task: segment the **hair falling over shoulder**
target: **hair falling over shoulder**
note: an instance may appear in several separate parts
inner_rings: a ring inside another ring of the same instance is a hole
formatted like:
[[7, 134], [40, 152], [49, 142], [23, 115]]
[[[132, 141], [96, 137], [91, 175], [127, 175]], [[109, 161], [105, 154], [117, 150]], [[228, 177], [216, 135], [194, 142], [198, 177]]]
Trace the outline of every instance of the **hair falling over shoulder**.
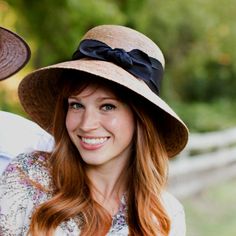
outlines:
[[166, 184], [168, 169], [168, 158], [167, 153], [164, 148], [163, 141], [156, 131], [157, 127], [153, 125], [154, 123], [147, 114], [147, 110], [144, 111], [141, 107], [133, 106], [133, 108], [137, 117], [137, 125], [135, 145], [135, 153], [131, 167], [130, 175], [131, 177], [129, 181], [130, 184], [128, 206], [128, 224], [131, 231], [131, 235], [143, 235], [157, 236], [155, 235], [165, 236], [169, 235], [170, 227], [170, 220], [165, 210], [161, 200], [161, 194]]
[[[81, 85], [76, 87], [73, 83], [66, 82], [63, 86], [63, 90], [61, 95], [58, 99], [55, 113], [53, 130], [56, 146], [50, 158], [50, 162], [52, 169], [52, 176], [55, 190], [52, 198], [38, 207], [33, 214], [29, 232], [30, 236], [52, 236], [58, 226], [63, 222], [72, 218], [76, 220], [82, 236], [103, 236], [107, 234], [111, 226], [112, 218], [108, 212], [92, 198], [91, 189], [91, 184], [85, 173], [83, 163], [78, 151], [71, 141], [69, 137], [64, 124], [67, 110], [67, 100], [68, 96], [78, 91]], [[129, 187], [127, 196], [128, 212], [127, 221], [129, 228], [129, 235], [168, 236], [170, 229], [170, 220], [161, 201], [161, 195], [166, 183], [168, 167], [168, 158], [161, 138], [157, 133], [157, 128], [155, 124], [147, 114], [147, 110], [135, 103], [136, 97], [127, 102], [132, 109], [136, 118], [136, 134], [134, 138], [134, 152], [131, 161], [129, 171]], [[121, 88], [121, 96], [127, 91]]]

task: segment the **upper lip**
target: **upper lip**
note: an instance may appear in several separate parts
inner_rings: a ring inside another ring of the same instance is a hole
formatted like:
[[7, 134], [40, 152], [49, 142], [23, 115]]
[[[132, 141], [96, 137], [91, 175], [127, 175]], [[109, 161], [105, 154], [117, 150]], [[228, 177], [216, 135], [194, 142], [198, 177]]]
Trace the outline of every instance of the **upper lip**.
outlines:
[[81, 138], [91, 139], [95, 139], [106, 138], [109, 138], [109, 136], [88, 136], [78, 135], [80, 139]]

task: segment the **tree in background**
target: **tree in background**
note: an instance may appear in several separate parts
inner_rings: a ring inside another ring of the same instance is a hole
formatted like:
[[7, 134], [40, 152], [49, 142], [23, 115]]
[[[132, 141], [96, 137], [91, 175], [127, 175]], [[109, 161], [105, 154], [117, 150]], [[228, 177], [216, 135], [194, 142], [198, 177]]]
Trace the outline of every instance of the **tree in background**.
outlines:
[[36, 45], [36, 50], [34, 60], [35, 67], [39, 67], [60, 61], [71, 57], [80, 39], [84, 33], [89, 28], [98, 24], [102, 24], [106, 22], [124, 24], [125, 22], [125, 17], [119, 10], [117, 6], [106, 0], [95, 1], [97, 0], [82, 1], [78, 0], [30, 0], [6, 0], [15, 10], [19, 18], [19, 19], [16, 23], [17, 28], [34, 40]]

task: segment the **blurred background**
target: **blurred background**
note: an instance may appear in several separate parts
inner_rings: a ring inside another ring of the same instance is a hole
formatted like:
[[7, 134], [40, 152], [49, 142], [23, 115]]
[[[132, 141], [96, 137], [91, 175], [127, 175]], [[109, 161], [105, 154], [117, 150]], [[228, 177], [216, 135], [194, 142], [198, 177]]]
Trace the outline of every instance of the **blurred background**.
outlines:
[[10, 79], [0, 82], [0, 109], [16, 113], [27, 117], [20, 105], [17, 96], [17, 87], [21, 79], [32, 70], [50, 64], [70, 59], [82, 36], [89, 28], [101, 24], [119, 24], [131, 27], [142, 32], [151, 38], [159, 45], [165, 55], [166, 63], [166, 70], [163, 82], [161, 95], [174, 109], [187, 124], [191, 133], [189, 143], [185, 151], [171, 162], [170, 171], [169, 191], [173, 192], [183, 203], [186, 211], [187, 231], [187, 236], [210, 236], [217, 235], [232, 236], [236, 235], [236, 113], [235, 107], [236, 103], [236, 29], [235, 16], [236, 4], [235, 0], [226, 0], [224, 2], [217, 0], [87, 0], [0, 0], [0, 25], [18, 33], [27, 41], [33, 53], [30, 62], [25, 68]]

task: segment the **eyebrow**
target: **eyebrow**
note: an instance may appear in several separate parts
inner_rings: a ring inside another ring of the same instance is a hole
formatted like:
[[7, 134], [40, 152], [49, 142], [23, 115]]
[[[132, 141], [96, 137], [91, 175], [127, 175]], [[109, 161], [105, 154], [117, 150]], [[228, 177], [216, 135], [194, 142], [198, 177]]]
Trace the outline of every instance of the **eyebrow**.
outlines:
[[[99, 97], [98, 99], [99, 101], [106, 100], [115, 100], [119, 101], [119, 99], [115, 97]], [[80, 101], [81, 99], [81, 97], [78, 98], [77, 96], [69, 96], [68, 99], [74, 99]]]
[[102, 97], [97, 100], [102, 100], [100, 101], [105, 100], [120, 100], [118, 98], [114, 97]]

